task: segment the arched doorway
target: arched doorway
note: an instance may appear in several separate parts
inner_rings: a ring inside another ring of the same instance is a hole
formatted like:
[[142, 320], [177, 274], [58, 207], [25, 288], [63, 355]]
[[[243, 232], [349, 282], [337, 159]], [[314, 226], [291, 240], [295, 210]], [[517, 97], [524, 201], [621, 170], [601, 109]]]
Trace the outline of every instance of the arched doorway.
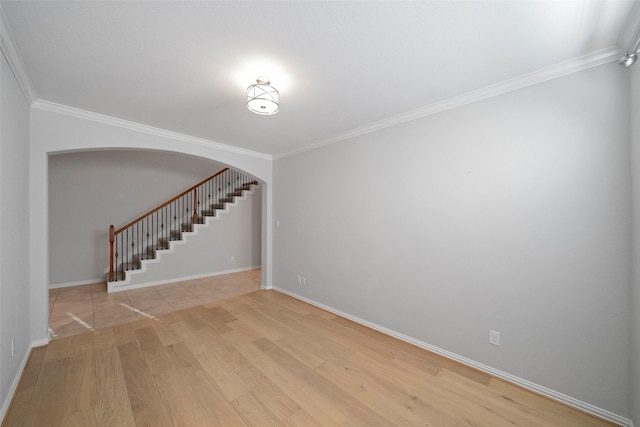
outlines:
[[105, 119], [88, 113], [80, 116], [71, 111], [55, 112], [39, 108], [32, 108], [30, 172], [31, 190], [30, 194], [31, 258], [32, 267], [30, 280], [32, 321], [31, 325], [32, 339], [35, 344], [47, 342], [48, 286], [50, 282], [48, 213], [49, 209], [48, 192], [48, 156], [64, 153], [103, 150], [123, 150], [156, 151], [194, 157], [216, 162], [241, 170], [256, 177], [262, 185], [262, 248], [261, 252], [262, 278], [262, 288], [271, 288], [271, 239], [272, 161], [270, 156], [143, 126], [110, 118]]

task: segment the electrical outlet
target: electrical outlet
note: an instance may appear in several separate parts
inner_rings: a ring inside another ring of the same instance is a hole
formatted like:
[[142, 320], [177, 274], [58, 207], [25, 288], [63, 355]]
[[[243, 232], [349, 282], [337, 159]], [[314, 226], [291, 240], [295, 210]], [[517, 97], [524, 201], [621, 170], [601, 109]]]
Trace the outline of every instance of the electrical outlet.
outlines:
[[302, 276], [299, 275], [297, 276], [298, 284], [302, 284]]
[[489, 330], [489, 343], [496, 346], [500, 346], [500, 332], [492, 330]]
[[307, 282], [306, 284], [306, 278], [304, 277], [302, 277], [302, 285], [305, 286], [306, 286]]
[[15, 339], [12, 339], [11, 344], [11, 354], [13, 358], [15, 355]]

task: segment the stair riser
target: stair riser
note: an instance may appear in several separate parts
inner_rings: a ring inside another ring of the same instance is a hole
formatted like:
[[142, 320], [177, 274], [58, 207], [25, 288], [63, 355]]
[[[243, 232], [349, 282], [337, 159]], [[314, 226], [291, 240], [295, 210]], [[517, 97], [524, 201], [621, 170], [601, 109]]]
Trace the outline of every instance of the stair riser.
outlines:
[[[164, 237], [157, 240], [157, 244], [148, 246], [143, 254], [137, 254], [132, 257], [131, 261], [122, 263], [117, 268], [114, 279], [116, 281], [126, 280], [126, 271], [140, 270], [142, 267], [142, 261], [147, 260], [156, 259], [158, 250], [166, 250], [171, 247], [170, 242], [182, 240], [182, 232], [194, 232], [193, 226], [190, 222], [181, 224], [181, 230], [172, 230], [169, 234], [169, 238]], [[204, 224], [206, 217], [215, 217], [218, 210], [224, 210], [226, 207], [226, 203], [235, 203], [235, 197], [239, 197], [244, 195], [244, 191], [250, 191], [254, 185], [258, 185], [258, 181], [254, 181], [236, 188], [233, 192], [227, 193], [227, 197], [219, 199], [218, 203], [211, 204], [210, 209], [201, 211], [201, 215], [197, 217], [198, 224]]]

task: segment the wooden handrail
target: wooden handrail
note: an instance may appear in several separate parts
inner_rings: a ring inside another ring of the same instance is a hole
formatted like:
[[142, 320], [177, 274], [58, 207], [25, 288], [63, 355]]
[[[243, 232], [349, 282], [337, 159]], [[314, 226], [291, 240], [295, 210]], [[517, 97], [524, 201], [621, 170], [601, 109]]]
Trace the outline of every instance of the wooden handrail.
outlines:
[[230, 168], [224, 168], [224, 169], [192, 186], [178, 195], [139, 217], [126, 225], [120, 228], [114, 232], [114, 236], [120, 233], [125, 230], [129, 227], [135, 224], [139, 221], [163, 208], [178, 199], [190, 192], [195, 190], [201, 185], [221, 174], [228, 170]]
[[[158, 206], [118, 229], [111, 225], [109, 229], [109, 251], [110, 257], [108, 277], [108, 282], [126, 280], [126, 271], [140, 269], [143, 260], [155, 258], [156, 250], [171, 248], [170, 241], [182, 239], [182, 233], [186, 231], [195, 231], [193, 225], [207, 222], [205, 217], [214, 216], [217, 209], [223, 209], [227, 202], [235, 200], [235, 196], [241, 195], [243, 190], [250, 190], [252, 186], [258, 184], [251, 176], [228, 168], [225, 168], [199, 182]], [[208, 203], [210, 208], [204, 207], [200, 219], [198, 210]], [[216, 199], [218, 203], [212, 204]], [[180, 226], [179, 221], [184, 221]], [[114, 265], [120, 262], [119, 266]], [[193, 209], [191, 213], [191, 203]]]

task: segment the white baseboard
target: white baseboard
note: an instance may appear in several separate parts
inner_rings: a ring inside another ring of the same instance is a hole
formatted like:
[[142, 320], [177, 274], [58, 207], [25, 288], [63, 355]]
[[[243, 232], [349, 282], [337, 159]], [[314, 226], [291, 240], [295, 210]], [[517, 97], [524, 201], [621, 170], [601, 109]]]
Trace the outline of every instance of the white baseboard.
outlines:
[[20, 364], [17, 372], [12, 382], [11, 386], [7, 395], [5, 399], [2, 403], [2, 407], [0, 409], [0, 425], [3, 422], [16, 391], [30, 355], [33, 347], [32, 343], [28, 348]]
[[[110, 282], [109, 284], [108, 292], [116, 292], [141, 288], [162, 285], [172, 283], [216, 276], [260, 269], [262, 266], [252, 266], [235, 269], [190, 276], [150, 282], [132, 285], [125, 281], [119, 282]], [[123, 286], [116, 286], [121, 282]]]
[[35, 348], [47, 345], [50, 343], [50, 338], [45, 338], [40, 340], [32, 342], [31, 344], [31, 348]]
[[325, 305], [292, 292], [278, 287], [273, 287], [272, 289], [317, 307], [401, 340], [469, 366], [549, 398], [624, 427], [634, 427], [631, 420], [590, 404], [534, 383], [464, 357], [397, 332]]
[[49, 285], [49, 289], [55, 289], [76, 286], [92, 284], [103, 283], [105, 282], [105, 278], [103, 276], [102, 278], [73, 282], [57, 284], [51, 284]]

